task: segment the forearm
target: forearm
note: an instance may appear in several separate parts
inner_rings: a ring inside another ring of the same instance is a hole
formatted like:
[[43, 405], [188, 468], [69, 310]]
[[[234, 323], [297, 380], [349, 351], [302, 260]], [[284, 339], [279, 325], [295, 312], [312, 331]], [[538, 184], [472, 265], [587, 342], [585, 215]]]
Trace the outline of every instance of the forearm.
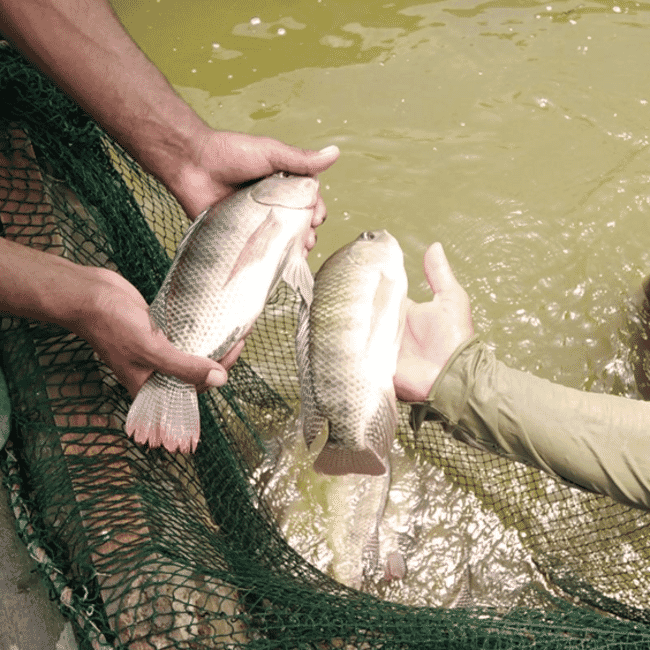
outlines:
[[146, 168], [169, 186], [183, 174], [183, 165], [198, 165], [200, 141], [211, 131], [195, 113], [174, 91], [165, 78], [140, 50], [124, 29], [106, 0], [0, 0], [0, 28], [40, 69], [51, 77]]
[[0, 312], [16, 316], [32, 318], [40, 321], [51, 322], [73, 330], [92, 312], [97, 283], [93, 275], [97, 270], [75, 264], [63, 258], [18, 244], [0, 237]]
[[[473, 341], [448, 363], [431, 390], [429, 406], [455, 427], [454, 436], [483, 448], [529, 463], [551, 474], [589, 490], [610, 496], [619, 501], [650, 509], [650, 403], [615, 396], [585, 392], [555, 384], [526, 373], [514, 370], [497, 361], [491, 351], [477, 341]], [[427, 407], [414, 405], [414, 417], [421, 420]]]

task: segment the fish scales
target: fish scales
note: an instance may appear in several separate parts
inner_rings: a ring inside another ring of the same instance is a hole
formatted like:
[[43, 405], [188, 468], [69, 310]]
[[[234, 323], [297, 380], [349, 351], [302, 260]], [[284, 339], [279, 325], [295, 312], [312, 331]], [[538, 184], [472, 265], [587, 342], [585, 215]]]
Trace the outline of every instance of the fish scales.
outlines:
[[[262, 281], [255, 283], [252, 287], [246, 286], [250, 279], [247, 274], [242, 273], [229, 279], [232, 270], [254, 233], [250, 226], [254, 225], [254, 221], [249, 222], [248, 227], [238, 227], [237, 221], [246, 218], [235, 208], [229, 218], [221, 218], [216, 211], [206, 216], [192, 234], [192, 241], [219, 242], [228, 242], [228, 246], [187, 245], [178, 257], [178, 263], [169, 276], [169, 282], [156, 298], [151, 309], [153, 319], [177, 348], [186, 352], [206, 356], [219, 353], [228, 337], [224, 338], [224, 333], [232, 333], [246, 325], [267, 289]], [[263, 224], [270, 229], [266, 222], [275, 217], [267, 215]], [[253, 259], [248, 271], [253, 272]], [[257, 296], [249, 293], [257, 290]]]
[[[190, 227], [180, 243], [171, 267], [150, 309], [151, 319], [180, 351], [220, 360], [249, 332], [279, 280], [283, 279], [299, 293], [307, 305], [311, 300], [313, 279], [303, 255], [304, 243], [310, 227], [317, 199], [318, 183], [315, 179], [279, 173], [239, 191], [201, 214]], [[200, 435], [200, 421], [195, 387], [174, 378], [154, 373], [137, 394], [127, 416], [126, 431], [140, 443], [148, 443], [150, 447], [163, 446], [171, 451], [194, 451]]]
[[331, 524], [327, 532], [328, 542], [333, 552], [331, 571], [336, 580], [356, 589], [362, 589], [375, 578], [380, 552], [380, 526], [385, 512], [391, 480], [390, 473], [390, 465], [384, 475], [374, 476], [355, 474], [336, 477], [327, 492], [327, 502]]
[[300, 371], [303, 429], [307, 445], [311, 446], [324, 426], [328, 424], [328, 439], [313, 466], [325, 474], [357, 473], [375, 475], [385, 473], [387, 466], [387, 457], [397, 424], [397, 412], [393, 381], [403, 328], [407, 286], [402, 251], [394, 237], [384, 230], [365, 233], [330, 257], [316, 274], [311, 309], [301, 309], [297, 343], [297, 358]]

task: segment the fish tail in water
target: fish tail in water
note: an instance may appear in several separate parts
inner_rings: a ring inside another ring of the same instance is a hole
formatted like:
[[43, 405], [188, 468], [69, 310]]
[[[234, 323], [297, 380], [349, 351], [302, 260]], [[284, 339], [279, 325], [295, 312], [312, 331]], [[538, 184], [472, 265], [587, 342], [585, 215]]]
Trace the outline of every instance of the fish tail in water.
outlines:
[[403, 579], [406, 573], [406, 562], [403, 554], [398, 551], [393, 551], [387, 556], [384, 574], [384, 579], [388, 581], [395, 579]]
[[126, 423], [126, 432], [140, 444], [148, 443], [151, 448], [161, 446], [172, 452], [177, 451], [187, 453], [196, 449], [200, 434], [200, 420], [197, 395], [194, 386], [185, 383], [173, 377], [154, 372], [138, 393], [129, 410]]
[[338, 476], [353, 473], [377, 476], [386, 473], [386, 461], [373, 449], [369, 446], [359, 450], [348, 449], [328, 440], [313, 464], [314, 469], [320, 473]]

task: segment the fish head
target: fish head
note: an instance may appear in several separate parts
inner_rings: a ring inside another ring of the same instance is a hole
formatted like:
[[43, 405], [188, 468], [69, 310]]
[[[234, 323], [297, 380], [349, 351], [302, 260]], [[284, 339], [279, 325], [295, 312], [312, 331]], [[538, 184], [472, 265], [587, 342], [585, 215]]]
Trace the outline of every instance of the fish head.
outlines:
[[251, 187], [251, 197], [254, 201], [263, 205], [293, 209], [309, 209], [315, 207], [318, 197], [319, 181], [312, 177], [295, 175], [284, 172], [278, 172], [258, 182]]
[[386, 230], [364, 231], [352, 242], [348, 246], [345, 254], [349, 261], [360, 266], [386, 268], [403, 266], [403, 253], [396, 239]]

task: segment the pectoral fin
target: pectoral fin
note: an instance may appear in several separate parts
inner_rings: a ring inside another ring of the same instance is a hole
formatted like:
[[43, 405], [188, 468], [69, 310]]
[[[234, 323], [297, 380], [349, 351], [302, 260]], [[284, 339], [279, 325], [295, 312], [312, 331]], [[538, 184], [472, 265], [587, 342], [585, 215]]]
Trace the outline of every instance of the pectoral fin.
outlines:
[[383, 274], [379, 274], [378, 280], [373, 298], [370, 325], [368, 332], [368, 340], [365, 345], [369, 346], [373, 337], [379, 328], [383, 320], [389, 316], [394, 298], [394, 283]]
[[294, 252], [288, 259], [281, 278], [294, 290], [299, 292], [304, 302], [310, 307], [313, 295], [313, 287], [314, 279], [310, 269], [306, 260], [301, 254]]
[[224, 285], [225, 286], [247, 266], [251, 265], [264, 258], [275, 235], [281, 229], [281, 224], [275, 215], [272, 208], [265, 219], [255, 230], [251, 235], [236, 260]]

